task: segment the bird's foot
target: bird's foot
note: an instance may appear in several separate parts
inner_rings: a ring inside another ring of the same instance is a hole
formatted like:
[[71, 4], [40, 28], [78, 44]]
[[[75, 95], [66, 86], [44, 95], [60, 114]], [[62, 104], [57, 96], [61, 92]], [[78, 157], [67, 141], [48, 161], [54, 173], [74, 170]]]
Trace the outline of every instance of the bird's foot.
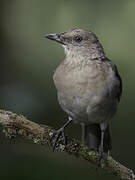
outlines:
[[105, 161], [106, 157], [105, 154], [103, 150], [103, 148], [99, 148], [99, 156], [96, 169], [98, 169], [101, 165], [101, 160], [104, 159]]
[[97, 169], [100, 167], [101, 163], [101, 161], [104, 157], [104, 155], [102, 151], [101, 153], [100, 151], [98, 160], [97, 165]]
[[60, 137], [61, 136], [62, 136], [62, 140], [65, 146], [66, 144], [66, 138], [64, 132], [64, 128], [63, 127], [54, 132], [51, 138], [51, 140], [53, 143], [53, 152], [54, 152], [58, 141]]

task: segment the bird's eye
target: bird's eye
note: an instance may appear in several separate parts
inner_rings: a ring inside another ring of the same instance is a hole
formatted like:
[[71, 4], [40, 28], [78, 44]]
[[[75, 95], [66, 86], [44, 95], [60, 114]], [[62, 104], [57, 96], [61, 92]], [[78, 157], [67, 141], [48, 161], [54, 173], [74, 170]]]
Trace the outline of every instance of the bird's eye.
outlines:
[[74, 37], [74, 40], [77, 42], [81, 42], [82, 41], [82, 37], [77, 35], [77, 36]]

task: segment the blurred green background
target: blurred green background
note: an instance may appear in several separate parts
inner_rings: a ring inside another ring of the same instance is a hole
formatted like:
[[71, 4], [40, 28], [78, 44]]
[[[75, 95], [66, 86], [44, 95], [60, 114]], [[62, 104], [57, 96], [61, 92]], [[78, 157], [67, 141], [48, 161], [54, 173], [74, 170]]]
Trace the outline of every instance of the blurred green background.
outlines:
[[[64, 57], [64, 52], [61, 46], [42, 37], [45, 34], [62, 32], [75, 27], [91, 30], [96, 33], [102, 44], [108, 57], [114, 61], [117, 65], [123, 81], [123, 93], [117, 114], [113, 120], [112, 125], [113, 149], [113, 157], [131, 168], [135, 169], [134, 161], [135, 157], [135, 128], [135, 109], [134, 97], [135, 85], [135, 25], [135, 0], [121, 0], [117, 1], [111, 0], [86, 0], [82, 1], [68, 0], [61, 0], [57, 1], [47, 0], [2, 0], [0, 7], [0, 97], [0, 108], [12, 111], [24, 115], [33, 121], [44, 124], [47, 124], [59, 128], [66, 120], [67, 116], [61, 109], [58, 104], [56, 95], [56, 91], [52, 80], [53, 72]], [[52, 180], [70, 180], [75, 179], [82, 180], [93, 179], [91, 180], [104, 179], [118, 179], [101, 170], [96, 171], [94, 166], [83, 160], [75, 158], [64, 153], [53, 152], [46, 146], [35, 145], [28, 141], [20, 140], [13, 141], [9, 140], [0, 132], [0, 179], [8, 180], [9, 179], [30, 180], [28, 179], [37, 180], [47, 179]], [[72, 136], [80, 139], [81, 130], [79, 125], [72, 124], [67, 128], [66, 132]]]

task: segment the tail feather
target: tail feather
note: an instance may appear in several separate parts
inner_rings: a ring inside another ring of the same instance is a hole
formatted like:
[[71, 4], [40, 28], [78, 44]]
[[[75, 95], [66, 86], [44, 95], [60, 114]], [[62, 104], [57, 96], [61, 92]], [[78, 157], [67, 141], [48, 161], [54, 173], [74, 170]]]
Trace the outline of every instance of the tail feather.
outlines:
[[[82, 141], [87, 145], [89, 149], [94, 150], [99, 150], [99, 148], [101, 140], [101, 131], [100, 126], [99, 124], [85, 125], [83, 123], [82, 128]], [[110, 127], [108, 126], [105, 131], [104, 138], [104, 152], [106, 152], [111, 151], [112, 147], [111, 137], [110, 132]]]

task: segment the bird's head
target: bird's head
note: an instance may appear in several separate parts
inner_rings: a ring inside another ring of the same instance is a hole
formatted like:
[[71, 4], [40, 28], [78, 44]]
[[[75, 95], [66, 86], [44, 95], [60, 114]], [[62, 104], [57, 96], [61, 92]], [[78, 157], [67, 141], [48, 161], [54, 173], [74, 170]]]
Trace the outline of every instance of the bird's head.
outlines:
[[80, 53], [84, 55], [85, 54], [95, 52], [96, 49], [97, 51], [97, 48], [101, 49], [102, 52], [103, 50], [103, 49], [97, 38], [95, 34], [89, 31], [75, 28], [76, 29], [71, 29], [63, 33], [57, 34], [48, 34], [47, 33], [46, 38], [57, 41], [58, 42], [65, 48], [65, 51], [66, 55], [70, 55], [71, 54], [72, 56]]

